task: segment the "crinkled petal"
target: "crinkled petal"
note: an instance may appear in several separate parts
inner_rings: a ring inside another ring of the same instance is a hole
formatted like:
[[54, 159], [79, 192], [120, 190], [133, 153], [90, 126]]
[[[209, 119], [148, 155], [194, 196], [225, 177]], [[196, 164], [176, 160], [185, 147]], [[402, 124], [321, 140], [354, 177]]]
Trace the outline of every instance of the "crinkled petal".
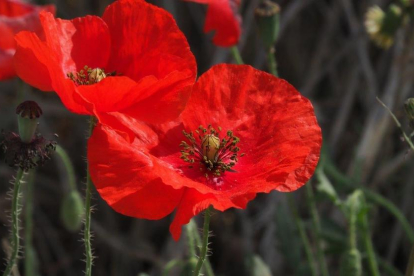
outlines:
[[125, 215], [141, 218], [152, 219], [159, 219], [171, 213], [180, 200], [183, 190], [177, 190], [169, 186], [162, 183], [161, 179], [154, 177], [146, 177], [146, 172], [151, 172], [151, 161], [143, 154], [134, 148], [132, 144], [124, 142], [126, 141], [113, 130], [105, 126], [99, 125], [94, 129], [92, 137], [88, 140], [88, 158], [92, 180], [97, 190], [105, 201], [117, 211]]
[[110, 62], [110, 66], [111, 70], [115, 70], [137, 81], [145, 76], [152, 75], [159, 79], [165, 78], [166, 76], [175, 71], [181, 72], [184, 79], [188, 78], [190, 82], [194, 80], [196, 72], [196, 66], [194, 57], [190, 50], [188, 43], [184, 35], [179, 29], [174, 19], [167, 11], [147, 3], [142, 0], [118, 0], [107, 8], [103, 16], [110, 29], [112, 42], [112, 54]]
[[51, 55], [50, 50], [44, 42], [42, 42], [36, 34], [31, 32], [22, 32], [15, 36], [17, 44], [17, 50], [14, 59], [14, 63], [16, 72], [20, 78], [29, 84], [43, 91], [52, 91], [53, 89], [48, 67], [52, 64]]
[[177, 118], [182, 111], [190, 94], [191, 87], [194, 83], [196, 75], [196, 66], [195, 59], [189, 48], [188, 42], [171, 15], [166, 11], [143, 1], [125, 0], [115, 2], [106, 9], [103, 18], [109, 26], [112, 42], [112, 53], [108, 68], [134, 80], [139, 84], [132, 91], [135, 98], [129, 101], [130, 106], [122, 112], [138, 119], [152, 123], [158, 123]]
[[45, 35], [47, 45], [53, 53], [63, 72], [65, 78], [67, 73], [75, 73], [87, 66], [91, 68], [105, 68], [108, 61], [111, 49], [111, 42], [108, 28], [105, 23], [101, 18], [94, 16], [89, 16], [77, 18], [70, 20], [64, 20], [56, 18], [50, 13], [42, 12], [40, 16], [41, 21]]
[[274, 189], [281, 191], [293, 191], [305, 184], [312, 174], [318, 162], [322, 140], [321, 131], [316, 119], [312, 105], [307, 99], [300, 95], [298, 91], [288, 83], [269, 74], [244, 65], [217, 65], [201, 76], [194, 87], [192, 95], [185, 110], [182, 114], [182, 119], [187, 130], [194, 130], [200, 125], [207, 125], [211, 124], [216, 127], [220, 126], [224, 131], [231, 130], [242, 140], [238, 145], [245, 156], [240, 158], [234, 169], [239, 172], [225, 176], [226, 182], [233, 183], [227, 190], [245, 193], [250, 192], [268, 192]]
[[92, 114], [92, 107], [77, 93], [75, 84], [71, 80], [64, 76], [61, 68], [55, 58], [54, 54], [45, 42], [41, 41], [35, 33], [27, 32], [22, 32], [15, 36], [17, 44], [17, 49], [14, 58], [14, 65], [17, 75], [26, 82], [35, 87], [44, 91], [56, 91], [65, 106], [72, 112], [83, 114]]

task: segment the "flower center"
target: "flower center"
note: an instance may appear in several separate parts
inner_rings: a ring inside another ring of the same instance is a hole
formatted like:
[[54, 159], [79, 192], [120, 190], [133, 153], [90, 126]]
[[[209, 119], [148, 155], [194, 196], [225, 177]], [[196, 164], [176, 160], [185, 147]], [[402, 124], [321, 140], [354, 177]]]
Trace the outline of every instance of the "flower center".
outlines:
[[[211, 173], [215, 176], [220, 176], [227, 171], [230, 172], [237, 172], [232, 169], [238, 161], [240, 148], [236, 145], [241, 141], [238, 137], [234, 136], [233, 132], [229, 130], [224, 137], [220, 139], [221, 128], [219, 126], [218, 131], [210, 125], [205, 129], [202, 125], [195, 131], [196, 135], [192, 132], [188, 133], [183, 131], [184, 136], [188, 139], [189, 143], [182, 141], [179, 147], [182, 147], [180, 159], [190, 164], [188, 168], [193, 168], [193, 164], [197, 162], [201, 164], [200, 169], [205, 175], [208, 178]], [[244, 153], [239, 155], [244, 157]]]
[[106, 78], [106, 77], [115, 75], [115, 72], [107, 73], [105, 73], [104, 69], [98, 68], [91, 68], [87, 66], [86, 65], [83, 69], [78, 72], [75, 72], [75, 74], [71, 72], [67, 74], [67, 77], [72, 80], [75, 84], [80, 85], [88, 85], [95, 84]]

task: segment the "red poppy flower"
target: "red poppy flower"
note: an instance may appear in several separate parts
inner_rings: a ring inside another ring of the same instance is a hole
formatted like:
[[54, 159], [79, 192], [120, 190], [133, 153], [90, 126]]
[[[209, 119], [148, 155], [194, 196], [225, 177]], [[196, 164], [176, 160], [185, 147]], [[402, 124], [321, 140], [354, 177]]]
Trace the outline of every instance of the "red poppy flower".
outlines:
[[56, 91], [66, 107], [72, 112], [97, 116], [101, 123], [116, 125], [122, 131], [129, 131], [126, 127], [119, 124], [117, 118], [122, 113], [133, 116], [141, 120], [156, 123], [176, 118], [184, 108], [196, 76], [196, 63], [185, 37], [170, 14], [164, 10], [140, 0], [119, 0], [107, 7], [102, 18], [94, 16], [88, 16], [71, 20], [55, 19], [51, 13], [40, 13], [40, 19], [45, 35], [44, 41], [34, 33], [24, 31], [16, 36], [17, 50], [14, 60], [17, 73], [26, 82], [44, 91]]
[[14, 77], [16, 74], [14, 70], [12, 60], [16, 47], [14, 39], [14, 35], [21, 31], [26, 30], [34, 32], [41, 36], [41, 28], [39, 18], [39, 12], [44, 11], [48, 11], [54, 14], [56, 9], [53, 5], [39, 6], [32, 5], [18, 0], [0, 0], [0, 77], [0, 81]]
[[273, 190], [288, 192], [296, 190], [307, 182], [313, 173], [319, 158], [321, 143], [321, 131], [316, 120], [312, 104], [285, 81], [246, 65], [217, 65], [201, 76], [194, 86], [192, 94], [185, 109], [181, 115], [180, 120], [161, 125], [151, 126], [132, 119], [126, 119], [137, 136], [133, 143], [128, 143], [109, 127], [100, 125], [96, 128], [89, 142], [88, 158], [92, 180], [103, 199], [113, 208], [122, 214], [138, 218], [159, 219], [167, 215], [176, 209], [176, 214], [170, 229], [175, 239], [180, 238], [181, 226], [210, 205], [221, 212], [231, 207], [242, 208], [259, 193], [268, 193]]
[[197, 3], [208, 4], [208, 8], [206, 18], [204, 29], [204, 33], [208, 33], [212, 31], [216, 31], [213, 38], [213, 43], [218, 46], [227, 47], [233, 46], [237, 44], [239, 40], [241, 33], [241, 17], [238, 12], [238, 9], [240, 5], [240, 0], [184, 0], [186, 1], [195, 2]]

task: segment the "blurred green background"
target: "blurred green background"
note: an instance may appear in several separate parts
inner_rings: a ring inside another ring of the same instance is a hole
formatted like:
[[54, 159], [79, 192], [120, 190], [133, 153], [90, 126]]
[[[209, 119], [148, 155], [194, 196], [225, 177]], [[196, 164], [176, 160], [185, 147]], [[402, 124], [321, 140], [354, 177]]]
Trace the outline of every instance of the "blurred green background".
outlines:
[[[401, 138], [401, 133], [387, 112], [377, 101], [378, 96], [394, 112], [408, 133], [408, 123], [404, 116], [403, 104], [406, 98], [413, 96], [414, 72], [414, 34], [412, 25], [408, 24], [397, 32], [394, 45], [388, 50], [380, 49], [370, 42], [364, 26], [364, 17], [368, 8], [374, 4], [385, 7], [392, 1], [372, 0], [282, 0], [277, 2], [282, 8], [279, 40], [275, 46], [280, 77], [289, 81], [305, 96], [311, 99], [324, 134], [324, 145], [320, 167], [310, 183], [310, 191], [304, 187], [290, 195], [276, 192], [259, 196], [249, 204], [247, 210], [214, 212], [211, 224], [213, 233], [210, 259], [216, 274], [230, 276], [311, 275], [310, 253], [318, 275], [324, 275], [320, 267], [320, 252], [324, 257], [329, 275], [355, 275], [344, 271], [344, 256], [348, 256], [350, 223], [355, 217], [357, 247], [361, 255], [363, 275], [373, 275], [369, 252], [374, 253], [379, 264], [380, 275], [403, 275], [414, 239], [412, 227], [414, 223], [414, 194], [413, 153]], [[171, 260], [189, 260], [185, 235], [178, 243], [173, 241], [168, 230], [171, 217], [156, 221], [139, 220], [122, 216], [110, 209], [95, 191], [93, 200], [94, 208], [92, 226], [95, 257], [93, 275], [137, 275], [144, 272], [150, 275], [161, 275], [164, 267]], [[57, 276], [83, 276], [84, 249], [81, 234], [68, 232], [61, 223], [59, 212], [63, 197], [68, 191], [68, 179], [61, 160], [56, 156], [37, 172], [34, 189], [34, 246], [37, 253], [38, 275]], [[65, 109], [55, 94], [41, 92], [24, 84], [24, 99], [36, 100], [44, 110], [39, 129], [47, 137], [59, 134], [58, 143], [67, 150], [75, 166], [78, 188], [84, 193], [87, 118], [73, 114]], [[234, 63], [229, 49], [217, 47], [211, 43], [211, 36], [202, 32], [206, 10], [206, 6], [177, 0], [149, 1], [170, 11], [187, 37], [198, 63], [199, 75], [216, 63]], [[245, 62], [257, 68], [267, 71], [266, 52], [259, 37], [253, 13], [260, 0], [243, 0], [241, 10], [243, 21], [242, 37], [238, 46]], [[0, 83], [0, 129], [18, 131], [14, 109], [22, 99], [17, 92], [21, 84], [16, 79]], [[39, 4], [52, 3], [57, 5], [57, 17], [70, 18], [92, 14], [101, 15], [106, 6], [112, 2], [107, 0], [57, 0], [53, 1], [38, 1]], [[0, 169], [0, 235], [2, 249], [7, 248], [9, 230], [10, 188], [9, 182], [15, 170], [2, 163]], [[175, 266], [169, 275], [180, 275], [180, 268]], [[303, 235], [308, 236], [308, 248], [303, 244]], [[346, 200], [358, 188], [363, 191]], [[372, 250], [367, 249], [367, 239], [372, 241]], [[200, 215], [195, 220], [200, 227], [202, 219]], [[4, 250], [0, 250], [0, 259], [5, 259]], [[309, 203], [309, 194], [312, 189], [314, 195]], [[4, 267], [4, 262], [0, 263], [0, 272]], [[315, 222], [315, 209], [319, 220]]]

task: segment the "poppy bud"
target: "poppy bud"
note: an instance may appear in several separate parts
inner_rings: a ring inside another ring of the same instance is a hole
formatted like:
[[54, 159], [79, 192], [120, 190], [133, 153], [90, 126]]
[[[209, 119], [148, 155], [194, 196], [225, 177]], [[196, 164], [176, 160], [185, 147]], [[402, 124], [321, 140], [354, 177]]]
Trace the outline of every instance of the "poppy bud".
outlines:
[[77, 190], [72, 190], [69, 194], [65, 195], [61, 207], [60, 214], [61, 220], [66, 229], [72, 232], [78, 231], [81, 227], [84, 216], [84, 208], [83, 201], [80, 194]]
[[265, 45], [265, 47], [269, 49], [273, 47], [274, 44], [277, 40], [279, 32], [280, 13], [280, 9], [279, 5], [269, 0], [262, 0], [258, 6], [255, 11], [255, 17], [259, 28], [259, 32], [262, 39]]
[[89, 74], [89, 82], [92, 83], [97, 83], [106, 78], [106, 74], [105, 74], [104, 70], [103, 70], [99, 68], [95, 68], [94, 70], [93, 68]]
[[16, 114], [18, 114], [18, 125], [20, 138], [23, 143], [29, 143], [33, 140], [38, 123], [38, 119], [43, 113], [41, 108], [36, 102], [32, 101], [25, 101], [18, 105], [16, 109]]
[[215, 162], [215, 158], [217, 153], [220, 148], [220, 139], [214, 135], [213, 134], [209, 134], [205, 136], [202, 141], [202, 150], [203, 156], [206, 156], [209, 161], [214, 162]]

